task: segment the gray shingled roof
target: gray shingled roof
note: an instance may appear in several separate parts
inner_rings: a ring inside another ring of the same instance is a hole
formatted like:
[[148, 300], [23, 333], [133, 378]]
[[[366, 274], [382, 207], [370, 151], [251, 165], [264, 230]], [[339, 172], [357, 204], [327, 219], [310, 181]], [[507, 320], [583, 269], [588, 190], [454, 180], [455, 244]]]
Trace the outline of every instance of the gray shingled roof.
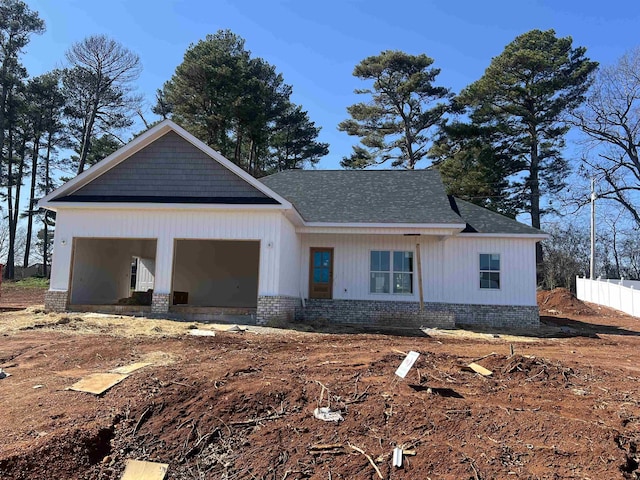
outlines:
[[464, 232], [518, 234], [539, 234], [543, 232], [499, 214], [462, 200], [447, 196], [439, 174], [436, 169], [419, 170], [288, 170], [260, 179], [265, 185], [291, 202], [303, 218], [308, 222], [347, 223], [374, 223], [467, 224]]
[[433, 170], [288, 170], [260, 179], [265, 185], [294, 204], [301, 216], [308, 222], [353, 223], [405, 223], [428, 224], [458, 224], [463, 223], [450, 206], [438, 172]]
[[530, 226], [521, 223], [503, 215], [463, 200], [454, 197], [452, 207], [456, 208], [461, 216], [467, 223], [467, 228], [463, 231], [466, 233], [493, 233], [516, 234], [542, 234], [543, 232]]

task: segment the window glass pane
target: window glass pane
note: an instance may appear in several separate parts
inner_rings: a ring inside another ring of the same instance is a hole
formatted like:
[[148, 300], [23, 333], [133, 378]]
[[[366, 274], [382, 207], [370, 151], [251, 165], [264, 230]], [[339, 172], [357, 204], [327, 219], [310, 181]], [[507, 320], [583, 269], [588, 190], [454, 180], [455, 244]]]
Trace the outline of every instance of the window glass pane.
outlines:
[[380, 252], [376, 251], [371, 251], [370, 254], [370, 270], [373, 271], [379, 271], [380, 269]]
[[487, 254], [480, 254], [480, 270], [489, 270], [491, 265], [490, 260], [491, 255]]
[[394, 252], [393, 253], [393, 265], [394, 271], [403, 271], [403, 253], [405, 252], [396, 251]]
[[412, 274], [408, 273], [394, 273], [394, 293], [401, 293], [408, 294], [412, 293]]
[[323, 252], [322, 255], [322, 265], [326, 267], [329, 267], [330, 263], [330, 253], [328, 252]]
[[411, 272], [413, 271], [413, 252], [409, 251], [401, 252], [396, 251], [394, 254], [394, 271]]
[[500, 272], [480, 272], [480, 288], [487, 289], [500, 289]]
[[318, 282], [320, 281], [321, 277], [321, 270], [317, 268], [314, 268], [313, 273], [313, 281], [317, 283]]
[[390, 252], [388, 251], [381, 251], [380, 254], [380, 270], [383, 271], [390, 271]]
[[500, 255], [498, 254], [493, 254], [491, 255], [490, 264], [490, 269], [494, 271], [499, 271], [500, 269]]
[[329, 281], [329, 269], [327, 268], [323, 268], [319, 271], [321, 272], [321, 277], [320, 275], [321, 281], [320, 279], [321, 282], [328, 283]]
[[390, 275], [387, 273], [373, 273], [373, 271], [370, 275], [370, 293], [390, 293], [389, 284], [389, 280]]
[[322, 262], [322, 252], [314, 252], [313, 257], [313, 263], [314, 267], [320, 267]]
[[371, 251], [371, 271], [390, 271], [390, 252], [386, 251]]

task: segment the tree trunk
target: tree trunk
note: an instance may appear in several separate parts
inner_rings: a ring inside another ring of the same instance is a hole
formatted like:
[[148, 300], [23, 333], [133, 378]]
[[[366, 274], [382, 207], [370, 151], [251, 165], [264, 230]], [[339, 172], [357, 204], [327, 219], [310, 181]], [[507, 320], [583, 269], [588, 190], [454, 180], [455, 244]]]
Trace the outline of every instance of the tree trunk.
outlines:
[[[539, 166], [538, 143], [535, 127], [532, 127], [531, 131], [530, 166], [530, 176], [529, 180], [530, 188], [530, 210], [532, 227], [540, 229], [540, 221], [541, 217], [540, 210]], [[543, 261], [543, 254], [541, 242], [536, 242], [536, 264], [539, 268]]]
[[[3, 162], [2, 155], [5, 138], [5, 111], [7, 98], [9, 89], [6, 83], [0, 86], [2, 90], [0, 94], [0, 179], [1, 177], [1, 170]], [[6, 63], [3, 63], [2, 68], [0, 72], [0, 79], [6, 80], [6, 69], [7, 71]]]
[[249, 162], [247, 172], [253, 176], [255, 176], [255, 163], [254, 165], [255, 158], [254, 154], [255, 150], [255, 142], [252, 138], [250, 142]]
[[28, 215], [26, 240], [23, 265], [25, 268], [29, 266], [29, 261], [31, 245], [35, 199], [35, 194], [37, 179], [37, 168], [40, 145], [40, 135], [38, 134], [34, 139], [34, 144], [32, 157], [30, 195], [29, 203], [27, 215]]
[[241, 147], [243, 137], [242, 132], [240, 126], [238, 126], [236, 132], [236, 142], [234, 156], [234, 163], [239, 166], [241, 166], [241, 155], [242, 145]]
[[47, 217], [49, 212], [44, 212], [43, 233], [43, 277], [46, 278], [48, 277], [48, 263], [47, 265], [48, 259], [48, 221]]
[[[14, 252], [15, 250], [15, 236], [17, 232], [17, 227], [19, 222], [20, 206], [20, 198], [23, 175], [24, 175], [25, 157], [27, 140], [25, 135], [23, 138], [21, 146], [19, 152], [18, 152], [20, 160], [18, 167], [17, 181], [15, 183], [15, 190], [14, 209], [13, 213], [14, 219], [13, 218], [14, 228]], [[14, 265], [15, 263], [15, 256], [14, 258]]]
[[[49, 212], [45, 210], [43, 216], [43, 274], [44, 278], [48, 278], [48, 240], [49, 236], [48, 231], [49, 221]], [[49, 132], [47, 140], [47, 151], [45, 159], [45, 176], [44, 180], [45, 190], [44, 192], [46, 196], [51, 191], [50, 180], [50, 162], [53, 139], [53, 134]]]
[[97, 116], [100, 100], [100, 91], [102, 87], [102, 77], [98, 76], [96, 88], [94, 96], [94, 102], [91, 108], [90, 116], [87, 122], [83, 135], [77, 174], [83, 173], [91, 143], [91, 139], [95, 122]]
[[6, 263], [4, 271], [4, 278], [13, 280], [15, 277], [14, 265], [15, 259], [15, 243], [16, 227], [13, 221], [13, 210], [14, 206], [13, 201], [13, 130], [10, 124], [8, 132], [7, 165], [7, 172], [8, 178], [7, 183], [7, 205], [9, 229], [9, 243]]
[[93, 127], [95, 120], [95, 115], [96, 114], [92, 113], [83, 133], [82, 145], [81, 146], [79, 163], [77, 173], [79, 176], [84, 170], [88, 153], [91, 143], [91, 135]]

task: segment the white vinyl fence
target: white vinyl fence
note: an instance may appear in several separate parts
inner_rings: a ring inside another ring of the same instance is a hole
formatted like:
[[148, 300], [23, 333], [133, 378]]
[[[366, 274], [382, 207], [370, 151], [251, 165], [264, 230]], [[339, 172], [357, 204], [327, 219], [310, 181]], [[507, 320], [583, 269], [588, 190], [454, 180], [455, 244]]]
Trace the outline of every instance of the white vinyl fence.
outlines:
[[640, 318], [640, 281], [601, 279], [593, 280], [577, 277], [576, 282], [577, 299], [599, 304], [616, 309]]

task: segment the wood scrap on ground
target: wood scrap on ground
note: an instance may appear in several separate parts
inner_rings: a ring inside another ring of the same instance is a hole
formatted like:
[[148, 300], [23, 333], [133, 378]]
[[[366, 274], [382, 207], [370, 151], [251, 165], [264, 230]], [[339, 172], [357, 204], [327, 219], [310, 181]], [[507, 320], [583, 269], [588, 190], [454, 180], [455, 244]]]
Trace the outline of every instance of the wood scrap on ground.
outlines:
[[127, 460], [125, 470], [120, 480], [163, 480], [165, 477], [168, 470], [168, 464], [157, 463], [153, 462], [133, 460]]
[[101, 395], [108, 390], [128, 377], [128, 374], [108, 373], [96, 373], [85, 377], [67, 389], [70, 390], [89, 393], [97, 395]]
[[469, 369], [484, 376], [490, 376], [494, 373], [493, 372], [480, 365], [473, 362], [467, 365], [468, 370]]
[[378, 467], [375, 463], [371, 456], [370, 456], [363, 450], [355, 445], [349, 444], [350, 448], [364, 455], [375, 470], [379, 478], [382, 479], [384, 478], [379, 468]]

